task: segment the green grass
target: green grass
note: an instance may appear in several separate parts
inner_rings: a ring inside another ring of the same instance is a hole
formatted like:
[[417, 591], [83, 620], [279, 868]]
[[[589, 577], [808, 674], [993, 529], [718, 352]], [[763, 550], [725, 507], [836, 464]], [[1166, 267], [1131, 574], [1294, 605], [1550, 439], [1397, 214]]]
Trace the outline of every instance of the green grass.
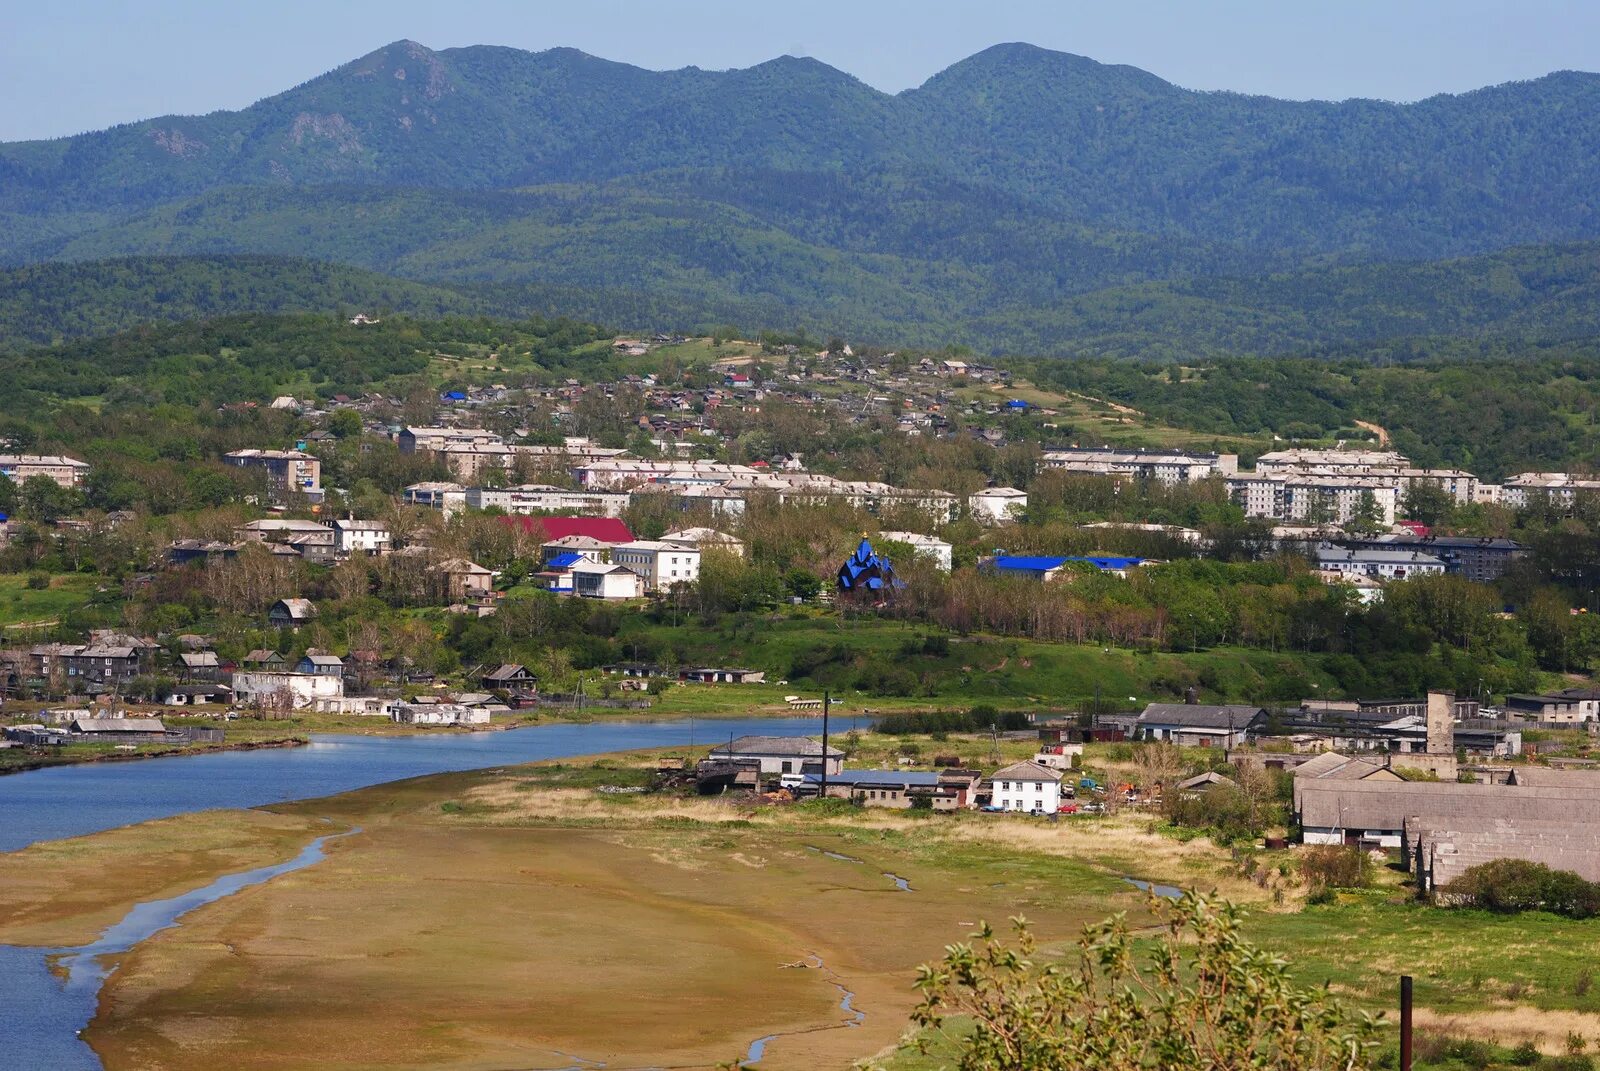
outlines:
[[49, 577], [49, 587], [34, 590], [28, 583], [29, 576], [22, 574], [0, 575], [0, 627], [49, 623], [89, 602], [99, 582], [96, 577], [82, 574], [64, 574]]
[[[988, 636], [950, 637], [947, 651], [925, 651], [921, 644], [938, 630], [873, 619], [854, 621], [806, 616], [795, 618], [763, 618], [713, 629], [641, 624], [639, 634], [676, 653], [679, 664], [745, 666], [765, 670], [770, 684], [714, 690], [669, 689], [660, 704], [664, 711], [711, 713], [718, 706], [780, 702], [786, 693], [818, 697], [826, 685], [848, 709], [958, 708], [983, 703], [1002, 708], [1070, 707], [1099, 693], [1112, 708], [1135, 709], [1154, 699], [1181, 695], [1186, 686], [1196, 685], [1204, 696], [1241, 701], [1267, 697], [1270, 682], [1292, 682], [1285, 699], [1332, 689], [1335, 683], [1322, 669], [1320, 656], [1229, 647], [1192, 652], [1163, 653]], [[863, 672], [879, 667], [908, 669], [917, 680], [909, 696], [874, 695], [855, 688]], [[791, 675], [798, 658], [820, 647], [845, 647], [850, 661], [831, 663], [806, 678]]]
[[1328, 984], [1375, 1009], [1392, 1005], [1401, 973], [1413, 975], [1417, 1004], [1441, 1012], [1468, 1015], [1494, 1003], [1528, 1003], [1540, 1009], [1600, 1013], [1600, 990], [1578, 984], [1582, 975], [1593, 970], [1593, 949], [1600, 938], [1600, 920], [1572, 920], [1538, 912], [1504, 916], [1476, 910], [1435, 907], [1406, 899], [1393, 888], [1340, 894], [1338, 904], [1307, 907], [1295, 914], [1256, 914], [1246, 926], [1253, 939], [1291, 959], [1297, 974], [1307, 983]]

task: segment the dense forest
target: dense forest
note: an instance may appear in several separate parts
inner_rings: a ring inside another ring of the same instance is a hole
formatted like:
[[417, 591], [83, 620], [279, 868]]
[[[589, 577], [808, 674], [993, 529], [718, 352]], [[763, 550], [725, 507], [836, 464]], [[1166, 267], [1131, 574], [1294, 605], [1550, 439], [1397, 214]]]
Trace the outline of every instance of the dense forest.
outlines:
[[[161, 118], [55, 141], [0, 145], [0, 260], [12, 264], [136, 255], [259, 253], [314, 257], [413, 279], [492, 288], [465, 296], [348, 276], [329, 279], [329, 304], [377, 292], [407, 311], [526, 313], [554, 310], [635, 328], [681, 328], [721, 322], [788, 329], [802, 324], [897, 346], [963, 343], [984, 352], [1165, 356], [1278, 352], [1306, 346], [1439, 333], [1566, 337], [1594, 316], [1594, 251], [1587, 246], [1484, 252], [1600, 238], [1590, 191], [1600, 187], [1600, 77], [1570, 73], [1411, 104], [1295, 102], [1182, 89], [1144, 72], [1018, 44], [992, 47], [893, 97], [816, 61], [783, 58], [745, 70], [651, 72], [561, 48], [537, 54], [487, 46], [438, 51], [401, 41], [241, 111]], [[304, 308], [305, 290], [260, 278], [235, 294], [192, 280], [173, 299], [193, 315]], [[40, 341], [126, 325], [124, 321], [27, 302], [25, 340]]]
[[[1342, 432], [1351, 437], [1365, 436], [1356, 421], [1376, 422], [1391, 434], [1394, 447], [1424, 465], [1464, 467], [1488, 480], [1539, 469], [1587, 468], [1600, 463], [1600, 343], [1593, 339], [1540, 346], [1486, 347], [1440, 339], [1365, 350], [1360, 356], [1227, 358], [1185, 366], [1119, 360], [1035, 361], [1028, 368], [1041, 382], [1120, 403], [1177, 426], [1221, 434], [1269, 434], [1285, 440], [1324, 440]], [[1389, 359], [1409, 352], [1414, 360], [1389, 364]]]
[[297, 257], [241, 256], [131, 257], [92, 262], [46, 263], [0, 272], [0, 350], [110, 334], [152, 322], [199, 320], [240, 313], [331, 312], [378, 314], [395, 311], [430, 317], [505, 311], [446, 287], [418, 283], [366, 271]]

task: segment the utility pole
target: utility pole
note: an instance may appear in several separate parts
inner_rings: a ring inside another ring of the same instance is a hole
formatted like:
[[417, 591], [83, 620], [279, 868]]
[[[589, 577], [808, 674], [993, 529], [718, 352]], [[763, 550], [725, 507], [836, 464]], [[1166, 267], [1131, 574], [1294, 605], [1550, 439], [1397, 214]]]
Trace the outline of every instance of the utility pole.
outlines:
[[819, 794], [819, 799], [826, 799], [828, 770], [829, 715], [831, 702], [831, 692], [825, 689], [822, 708], [823, 714], [822, 753], [821, 776]]

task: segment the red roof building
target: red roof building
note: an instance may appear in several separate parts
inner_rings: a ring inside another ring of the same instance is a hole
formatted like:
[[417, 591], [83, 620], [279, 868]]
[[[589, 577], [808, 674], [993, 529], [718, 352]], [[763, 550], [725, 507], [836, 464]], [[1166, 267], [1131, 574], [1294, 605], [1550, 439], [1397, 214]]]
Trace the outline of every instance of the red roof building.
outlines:
[[524, 532], [540, 539], [541, 543], [549, 542], [569, 536], [582, 536], [608, 543], [618, 544], [633, 542], [635, 538], [629, 529], [620, 519], [610, 518], [551, 516], [526, 516], [518, 515], [501, 518], [505, 523], [520, 527]]

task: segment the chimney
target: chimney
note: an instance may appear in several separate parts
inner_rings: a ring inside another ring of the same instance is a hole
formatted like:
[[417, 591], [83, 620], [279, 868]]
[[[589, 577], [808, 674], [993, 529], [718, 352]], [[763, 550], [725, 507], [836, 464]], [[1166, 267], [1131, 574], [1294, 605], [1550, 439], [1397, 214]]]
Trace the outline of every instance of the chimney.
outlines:
[[1427, 695], [1426, 722], [1426, 750], [1428, 755], [1454, 755], [1454, 715], [1455, 697], [1453, 692], [1429, 691]]
[[1198, 705], [1198, 690], [1193, 686], [1189, 686], [1185, 691], [1185, 705]]

